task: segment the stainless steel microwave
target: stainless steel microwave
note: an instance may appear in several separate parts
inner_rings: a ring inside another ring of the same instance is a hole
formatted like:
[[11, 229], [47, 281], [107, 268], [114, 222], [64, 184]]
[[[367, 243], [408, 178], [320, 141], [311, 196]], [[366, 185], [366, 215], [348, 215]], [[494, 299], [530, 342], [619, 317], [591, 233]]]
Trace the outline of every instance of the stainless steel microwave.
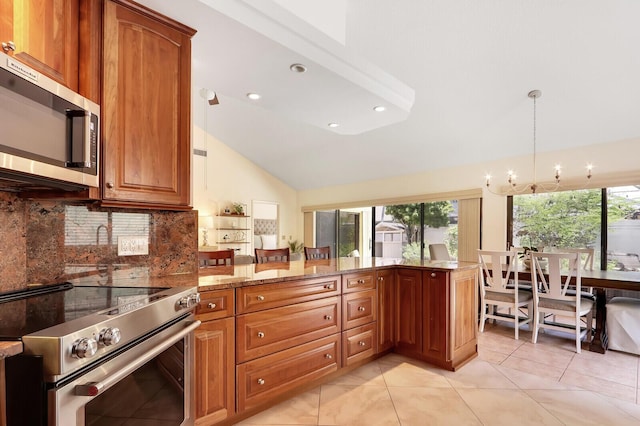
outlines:
[[99, 106], [62, 85], [0, 51], [0, 190], [30, 190], [42, 188], [50, 188], [68, 190], [78, 190], [99, 186]]

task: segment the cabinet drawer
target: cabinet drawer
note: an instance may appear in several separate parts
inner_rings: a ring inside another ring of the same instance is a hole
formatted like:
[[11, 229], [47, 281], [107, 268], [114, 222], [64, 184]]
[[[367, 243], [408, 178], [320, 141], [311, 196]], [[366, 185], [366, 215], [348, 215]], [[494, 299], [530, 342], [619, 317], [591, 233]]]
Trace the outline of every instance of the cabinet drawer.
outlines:
[[302, 280], [237, 288], [236, 312], [240, 314], [251, 312], [303, 302], [331, 296], [337, 296], [341, 294], [341, 275], [326, 277], [316, 279]]
[[225, 290], [220, 290], [204, 292], [199, 293], [201, 300], [197, 306], [195, 311], [198, 320], [205, 321], [227, 317], [233, 315], [233, 309], [234, 305], [233, 300], [234, 289], [227, 289]]
[[345, 330], [372, 322], [377, 319], [377, 294], [376, 290], [369, 290], [360, 292], [347, 294], [343, 295], [343, 329]]
[[323, 299], [237, 316], [236, 321], [237, 334], [236, 338], [237, 358], [238, 363], [250, 360], [340, 332], [340, 296]]
[[342, 334], [343, 366], [348, 366], [358, 361], [372, 356], [376, 353], [377, 343], [377, 332], [376, 323], [371, 323], [366, 325], [354, 328], [344, 332]]
[[373, 272], [365, 272], [363, 273], [359, 273], [347, 274], [343, 275], [344, 287], [344, 293], [358, 291], [369, 289], [376, 289], [376, 282], [374, 278]]
[[285, 392], [336, 371], [340, 368], [340, 333], [330, 336], [261, 358], [237, 366], [237, 372], [238, 412], [248, 409], [265, 402]]

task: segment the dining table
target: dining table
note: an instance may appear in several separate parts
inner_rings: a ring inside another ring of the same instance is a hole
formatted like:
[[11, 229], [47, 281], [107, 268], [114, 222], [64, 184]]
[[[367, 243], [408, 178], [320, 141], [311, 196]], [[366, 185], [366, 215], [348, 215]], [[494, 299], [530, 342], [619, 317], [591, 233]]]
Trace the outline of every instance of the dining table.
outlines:
[[[589, 350], [593, 352], [602, 353], [606, 353], [608, 342], [606, 327], [606, 289], [630, 290], [640, 292], [640, 271], [598, 270], [581, 270], [581, 287], [584, 288], [590, 287], [594, 289], [596, 300], [596, 324], [594, 332], [589, 344]], [[533, 281], [531, 270], [527, 269], [520, 269], [518, 273], [518, 281]]]

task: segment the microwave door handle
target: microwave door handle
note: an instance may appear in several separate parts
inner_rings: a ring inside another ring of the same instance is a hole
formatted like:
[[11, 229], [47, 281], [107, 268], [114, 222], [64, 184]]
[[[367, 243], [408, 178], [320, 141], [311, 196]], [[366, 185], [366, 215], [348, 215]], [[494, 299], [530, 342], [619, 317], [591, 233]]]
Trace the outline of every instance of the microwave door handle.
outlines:
[[[91, 155], [91, 112], [82, 110], [67, 110], [67, 116], [72, 120], [80, 116], [83, 120], [84, 139], [83, 156], [83, 162], [67, 162], [66, 166], [70, 168], [92, 168]], [[73, 141], [71, 141], [72, 145]]]

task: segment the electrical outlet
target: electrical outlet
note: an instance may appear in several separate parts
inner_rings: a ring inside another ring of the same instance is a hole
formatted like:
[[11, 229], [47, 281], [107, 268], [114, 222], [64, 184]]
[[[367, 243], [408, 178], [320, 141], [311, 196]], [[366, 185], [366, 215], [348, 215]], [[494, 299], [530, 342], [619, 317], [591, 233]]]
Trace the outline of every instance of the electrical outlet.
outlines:
[[117, 240], [118, 244], [118, 256], [144, 255], [148, 255], [149, 251], [149, 247], [148, 236], [118, 236]]

